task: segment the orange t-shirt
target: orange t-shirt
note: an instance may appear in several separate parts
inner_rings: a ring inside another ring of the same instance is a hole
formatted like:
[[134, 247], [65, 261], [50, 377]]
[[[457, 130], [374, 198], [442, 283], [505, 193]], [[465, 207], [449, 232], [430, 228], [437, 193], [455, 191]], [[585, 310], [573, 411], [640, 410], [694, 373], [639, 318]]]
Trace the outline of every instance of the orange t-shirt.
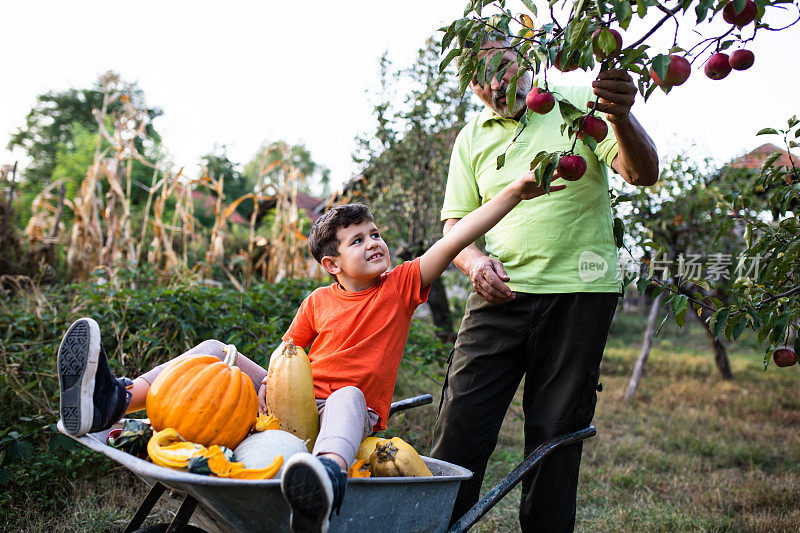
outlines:
[[419, 258], [404, 263], [381, 275], [379, 283], [363, 291], [347, 292], [336, 283], [317, 289], [304, 300], [283, 340], [291, 339], [297, 345], [308, 349], [316, 398], [325, 399], [334, 391], [346, 386], [357, 386], [365, 395], [367, 406], [378, 413], [379, 419], [375, 429], [385, 429], [399, 366], [409, 331], [412, 314], [416, 308], [427, 300], [429, 287], [422, 289], [419, 262]]

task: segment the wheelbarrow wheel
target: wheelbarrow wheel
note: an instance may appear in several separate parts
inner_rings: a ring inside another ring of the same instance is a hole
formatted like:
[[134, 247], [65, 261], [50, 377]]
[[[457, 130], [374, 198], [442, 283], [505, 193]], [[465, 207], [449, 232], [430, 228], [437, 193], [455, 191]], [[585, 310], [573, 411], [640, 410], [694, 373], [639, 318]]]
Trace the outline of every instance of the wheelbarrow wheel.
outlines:
[[[171, 524], [167, 523], [159, 524], [136, 530], [132, 533], [165, 533]], [[191, 525], [187, 525], [180, 529], [178, 533], [207, 533], [206, 531], [200, 528]]]

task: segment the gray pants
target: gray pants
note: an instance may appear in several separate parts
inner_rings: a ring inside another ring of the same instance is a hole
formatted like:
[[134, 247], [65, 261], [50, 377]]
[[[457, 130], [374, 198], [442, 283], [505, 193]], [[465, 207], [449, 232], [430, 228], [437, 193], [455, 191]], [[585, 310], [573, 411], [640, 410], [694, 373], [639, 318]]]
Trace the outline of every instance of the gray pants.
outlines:
[[[355, 461], [355, 456], [363, 438], [371, 434], [372, 430], [378, 419], [377, 412], [367, 408], [364, 396], [361, 390], [355, 387], [350, 386], [336, 390], [326, 399], [317, 399], [316, 403], [320, 414], [320, 431], [313, 450], [314, 455], [326, 453], [334, 453], [340, 456], [350, 465]], [[237, 366], [250, 377], [256, 390], [260, 388], [263, 378], [267, 375], [267, 371], [255, 362], [240, 354], [237, 360]], [[189, 350], [184, 354], [204, 354], [216, 356], [223, 360], [225, 356], [222, 350], [226, 345], [217, 340], [207, 340]], [[168, 362], [159, 365], [139, 377], [152, 384]]]

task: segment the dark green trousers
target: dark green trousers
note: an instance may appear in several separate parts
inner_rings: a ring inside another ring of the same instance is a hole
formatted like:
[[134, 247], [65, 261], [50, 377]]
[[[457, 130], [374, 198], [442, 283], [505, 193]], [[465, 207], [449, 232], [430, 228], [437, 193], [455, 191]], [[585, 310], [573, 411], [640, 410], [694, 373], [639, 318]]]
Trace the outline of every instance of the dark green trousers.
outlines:
[[[432, 456], [470, 469], [474, 476], [461, 484], [452, 517], [454, 522], [478, 500], [486, 465], [496, 445], [502, 421], [521, 380], [525, 376], [523, 403], [526, 456], [545, 440], [586, 427], [593, 418], [599, 385], [599, 366], [618, 297], [616, 293], [517, 294], [515, 299], [505, 304], [490, 304], [473, 292], [468, 299], [465, 315], [451, 356], [433, 437]], [[561, 532], [574, 530], [577, 487], [582, 442], [556, 450], [523, 480], [519, 522], [523, 531]]]

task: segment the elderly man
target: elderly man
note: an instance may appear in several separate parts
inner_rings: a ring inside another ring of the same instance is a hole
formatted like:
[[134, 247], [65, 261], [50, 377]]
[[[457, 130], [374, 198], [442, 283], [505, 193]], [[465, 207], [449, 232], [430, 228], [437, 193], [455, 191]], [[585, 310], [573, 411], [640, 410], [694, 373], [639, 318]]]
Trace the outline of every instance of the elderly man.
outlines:
[[[545, 196], [518, 207], [485, 236], [486, 255], [473, 244], [459, 254], [454, 263], [471, 279], [473, 287], [449, 365], [434, 433], [432, 456], [464, 466], [475, 472], [472, 480], [461, 484], [453, 515], [455, 520], [477, 501], [487, 461], [494, 450], [502, 420], [524, 375], [523, 407], [526, 456], [547, 439], [585, 427], [592, 421], [597, 397], [600, 361], [620, 291], [607, 173], [609, 166], [632, 185], [654, 185], [658, 176], [658, 159], [654, 143], [630, 112], [637, 91], [629, 74], [622, 70], [606, 70], [589, 87], [556, 87], [550, 88], [576, 105], [596, 106], [611, 126], [609, 135], [592, 151], [579, 141], [574, 151], [588, 162], [586, 174], [557, 195]], [[507, 151], [504, 167], [496, 170], [496, 157], [512, 142], [518, 121], [525, 111], [525, 96], [532, 85], [530, 73], [520, 76], [516, 107], [507, 109], [505, 90], [517, 70], [512, 51], [505, 50], [502, 61], [512, 63], [501, 80], [494, 79], [481, 86], [474, 79], [471, 88], [487, 107], [460, 132], [453, 148], [443, 209], [444, 234], [461, 218], [484, 203], [513, 179], [528, 171], [530, 162], [539, 151], [566, 151], [573, 141], [560, 133], [561, 117], [555, 110], [545, 115], [533, 115], [523, 132]], [[523, 481], [519, 518], [522, 531], [571, 531], [574, 527], [578, 474], [582, 448], [580, 443], [557, 450]], [[502, 47], [502, 43], [488, 42], [485, 49]]]

